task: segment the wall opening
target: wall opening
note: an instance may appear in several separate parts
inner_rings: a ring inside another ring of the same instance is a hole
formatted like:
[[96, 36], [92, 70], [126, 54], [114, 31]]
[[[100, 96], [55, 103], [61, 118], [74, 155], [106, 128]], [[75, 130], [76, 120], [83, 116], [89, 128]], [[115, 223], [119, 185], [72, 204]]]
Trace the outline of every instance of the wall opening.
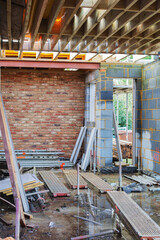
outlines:
[[[135, 145], [133, 150], [133, 146], [135, 143], [134, 139], [135, 137], [135, 128], [134, 115], [135, 117], [134, 91], [133, 91], [135, 87], [134, 81], [136, 80], [130, 78], [130, 79], [122, 78], [121, 79], [115, 78], [117, 79], [113, 79], [113, 104], [115, 111], [116, 119], [118, 127], [118, 134], [119, 136], [122, 153], [123, 162], [127, 164], [134, 164], [133, 156], [134, 158], [135, 154], [132, 152], [135, 151]], [[113, 134], [113, 161], [117, 161], [118, 157], [116, 145], [115, 137]]]

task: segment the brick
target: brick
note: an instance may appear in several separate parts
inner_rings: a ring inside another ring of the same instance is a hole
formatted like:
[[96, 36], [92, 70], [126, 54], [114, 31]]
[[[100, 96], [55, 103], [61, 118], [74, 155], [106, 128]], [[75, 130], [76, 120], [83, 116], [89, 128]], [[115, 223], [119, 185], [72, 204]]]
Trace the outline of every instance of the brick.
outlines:
[[[8, 119], [15, 149], [27, 149], [36, 150], [40, 149], [51, 150], [61, 150], [65, 153], [64, 157], [69, 158], [72, 152], [82, 124], [83, 126], [85, 93], [89, 93], [88, 87], [85, 90], [85, 81], [84, 76], [80, 74], [66, 73], [61, 71], [45, 70], [9, 69], [7, 69], [2, 69], [1, 80], [2, 78], [2, 94], [7, 112]], [[0, 149], [3, 149], [2, 141], [0, 139]]]

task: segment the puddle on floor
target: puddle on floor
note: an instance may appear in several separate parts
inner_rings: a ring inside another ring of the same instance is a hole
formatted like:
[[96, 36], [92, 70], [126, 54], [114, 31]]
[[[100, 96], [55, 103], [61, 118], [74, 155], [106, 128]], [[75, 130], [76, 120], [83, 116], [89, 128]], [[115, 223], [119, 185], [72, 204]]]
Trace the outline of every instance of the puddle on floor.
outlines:
[[[28, 224], [32, 224], [36, 227], [33, 229], [25, 228], [21, 230], [21, 240], [39, 239], [44, 240], [50, 239], [59, 240], [68, 240], [72, 237], [97, 233], [117, 228], [116, 227], [117, 217], [108, 201], [105, 194], [101, 194], [101, 195], [90, 189], [80, 190], [80, 195], [78, 199], [76, 190], [71, 191], [71, 197], [54, 198], [50, 198], [48, 194], [45, 194], [45, 198], [48, 204], [49, 204], [43, 212], [33, 213], [33, 219], [27, 221]], [[133, 193], [129, 195], [160, 225], [160, 211], [159, 207], [160, 201], [160, 194], [156, 193], [145, 192], [141, 193]], [[2, 203], [0, 211], [0, 216], [4, 217], [8, 221], [14, 224], [11, 226], [6, 226], [0, 222], [0, 237], [4, 238], [8, 236], [14, 236], [14, 231], [15, 213], [10, 209], [6, 208], [6, 205]], [[116, 235], [108, 237], [107, 236], [94, 238], [95, 239], [106, 239], [111, 240], [122, 239], [133, 240], [136, 238], [132, 237], [124, 226], [122, 228], [122, 237], [118, 238]], [[101, 177], [107, 180], [109, 183], [114, 182], [118, 182], [118, 174], [106, 175], [103, 174]], [[73, 216], [78, 216], [92, 220], [100, 224], [94, 224], [90, 222], [81, 219]], [[130, 183], [131, 181], [127, 179], [123, 179], [123, 184], [125, 185]], [[63, 176], [59, 171], [58, 174], [64, 182]], [[65, 182], [66, 187], [68, 185]]]

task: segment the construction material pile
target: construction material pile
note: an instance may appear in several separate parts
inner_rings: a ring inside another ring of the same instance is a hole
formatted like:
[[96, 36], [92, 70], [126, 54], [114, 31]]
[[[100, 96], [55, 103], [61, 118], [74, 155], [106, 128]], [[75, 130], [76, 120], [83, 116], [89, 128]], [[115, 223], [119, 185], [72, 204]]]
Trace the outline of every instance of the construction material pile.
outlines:
[[[120, 144], [121, 148], [122, 156], [123, 159], [132, 159], [132, 142], [124, 141], [125, 140], [120, 140]], [[117, 150], [116, 141], [117, 140], [113, 139], [113, 157], [114, 159], [118, 159], [118, 154]]]
[[[16, 157], [18, 161], [22, 167], [59, 167], [63, 164], [64, 168], [66, 166], [73, 166], [73, 164], [68, 161], [67, 162], [64, 158], [59, 156], [64, 154], [64, 153], [60, 151], [55, 151], [37, 150], [36, 151], [30, 150], [15, 150]], [[0, 162], [1, 164], [5, 164], [6, 162], [5, 152], [4, 151], [0, 151]]]
[[[45, 184], [39, 180], [34, 174], [30, 174], [26, 173], [28, 174], [22, 174], [21, 177], [22, 183], [25, 191], [28, 191], [41, 186]], [[0, 181], [0, 193], [2, 193], [8, 196], [13, 194], [11, 185], [10, 178], [6, 178], [6, 179]]]

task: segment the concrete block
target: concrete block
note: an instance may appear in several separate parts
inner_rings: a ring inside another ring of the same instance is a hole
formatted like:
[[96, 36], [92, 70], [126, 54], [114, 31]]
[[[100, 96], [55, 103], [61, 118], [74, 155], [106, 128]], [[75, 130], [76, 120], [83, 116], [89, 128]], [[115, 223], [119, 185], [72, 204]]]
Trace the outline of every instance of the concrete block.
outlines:
[[112, 166], [112, 156], [110, 157], [106, 157], [105, 160], [105, 167], [109, 167]]
[[139, 68], [134, 68], [132, 69], [133, 68], [129, 69], [129, 77], [132, 78], [141, 78], [142, 74], [142, 72], [141, 68], [137, 69]]
[[154, 120], [149, 120], [149, 128], [156, 129], [156, 121]]
[[157, 79], [153, 78], [149, 80], [148, 88], [155, 88], [156, 86], [156, 80]]
[[123, 78], [124, 77], [124, 73], [123, 68], [108, 68], [106, 71], [106, 76], [108, 77]]
[[151, 150], [147, 149], [145, 149], [145, 158], [152, 160], [153, 159], [152, 152]]
[[105, 128], [105, 120], [96, 120], [96, 128], [101, 129], [101, 128]]
[[142, 119], [145, 119], [146, 117], [146, 110], [142, 110]]
[[146, 110], [146, 119], [152, 119], [152, 110]]
[[142, 108], [144, 109], [148, 109], [148, 100], [143, 100], [142, 103]]
[[108, 129], [112, 128], [113, 124], [113, 117], [112, 119], [108, 120], [110, 119], [106, 120], [106, 129]]
[[105, 148], [101, 149], [101, 155], [102, 159], [104, 157], [112, 157], [112, 148], [111, 147], [109, 148]]
[[100, 81], [102, 82], [97, 82], [96, 87], [97, 91], [104, 90], [105, 90], [105, 81]]
[[113, 110], [113, 101], [106, 101], [106, 109], [109, 109]]
[[145, 79], [149, 79], [152, 78], [152, 70], [146, 70], [145, 73]]
[[141, 128], [141, 120], [137, 120], [137, 128]]
[[101, 117], [101, 110], [96, 110], [96, 118], [100, 119]]
[[152, 140], [160, 141], [160, 132], [158, 131], [153, 131], [152, 136]]
[[142, 123], [142, 128], [147, 129], [148, 129], [148, 120], [143, 120]]
[[159, 119], [160, 121], [160, 109], [156, 109], [155, 111], [153, 108], [152, 112], [153, 110], [153, 119]]
[[96, 100], [100, 100], [100, 96], [99, 92], [96, 92]]
[[148, 169], [148, 160], [144, 158], [142, 158], [142, 165], [144, 169]]
[[160, 174], [160, 164], [158, 163], [156, 163], [156, 172]]
[[160, 96], [160, 88], [157, 88], [153, 89], [153, 98], [159, 98]]
[[146, 96], [146, 99], [148, 99], [152, 98], [152, 90], [146, 90], [146, 94], [145, 92]]
[[113, 91], [101, 91], [101, 100], [112, 100], [113, 98]]
[[105, 101], [96, 101], [96, 108], [97, 110], [101, 109], [105, 109]]
[[141, 90], [142, 88], [142, 80], [141, 79], [137, 79], [137, 83], [136, 88], [137, 90]]
[[101, 113], [101, 117], [102, 119], [106, 118], [110, 118], [111, 119], [113, 115], [113, 110], [102, 110]]
[[[160, 108], [160, 99], [157, 99], [157, 108]], [[160, 97], [160, 96], [159, 95], [159, 97]]]
[[150, 171], [154, 171], [155, 173], [156, 169], [156, 163], [152, 161], [148, 161], [148, 168]]
[[156, 77], [156, 82], [157, 82], [156, 86], [159, 87], [160, 87], [160, 77]]
[[156, 150], [160, 151], [160, 142], [155, 141], [151, 140], [150, 142], [151, 146], [151, 149], [154, 151], [158, 151]]
[[150, 140], [148, 139], [142, 139], [142, 148], [149, 148], [150, 142]]
[[141, 96], [140, 91], [137, 90], [136, 93], [136, 100], [141, 100]]
[[100, 137], [103, 138], [111, 138], [112, 140], [112, 129], [109, 129], [105, 130], [107, 129], [104, 129], [100, 130]]
[[106, 81], [106, 90], [113, 90], [113, 80], [109, 81]]
[[160, 130], [160, 120], [157, 120], [156, 123], [156, 129], [159, 130]]
[[143, 80], [142, 83], [142, 89], [144, 90], [148, 89], [148, 87], [149, 81], [147, 80]]
[[151, 109], [155, 109], [156, 107], [156, 99], [152, 99], [148, 100], [149, 104], [149, 108]]

